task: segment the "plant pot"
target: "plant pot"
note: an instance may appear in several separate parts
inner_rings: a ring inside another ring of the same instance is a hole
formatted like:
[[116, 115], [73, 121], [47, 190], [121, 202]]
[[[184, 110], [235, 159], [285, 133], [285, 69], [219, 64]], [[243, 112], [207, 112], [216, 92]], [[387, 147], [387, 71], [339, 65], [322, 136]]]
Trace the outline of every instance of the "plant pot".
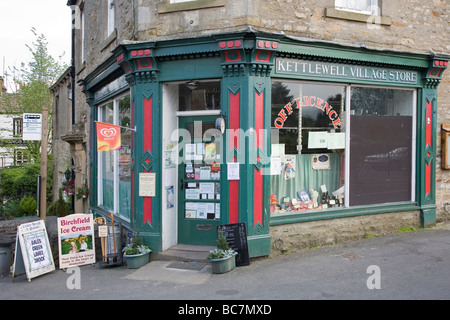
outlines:
[[128, 255], [124, 254], [123, 256], [126, 262], [128, 268], [135, 269], [139, 268], [145, 265], [149, 262], [149, 256], [151, 251], [149, 252], [140, 254], [132, 255]]
[[235, 261], [235, 257], [237, 253], [234, 254], [234, 255], [227, 257], [219, 259], [209, 259], [210, 263], [211, 261], [212, 269], [213, 273], [218, 274], [220, 274], [228, 272], [234, 269], [236, 265]]

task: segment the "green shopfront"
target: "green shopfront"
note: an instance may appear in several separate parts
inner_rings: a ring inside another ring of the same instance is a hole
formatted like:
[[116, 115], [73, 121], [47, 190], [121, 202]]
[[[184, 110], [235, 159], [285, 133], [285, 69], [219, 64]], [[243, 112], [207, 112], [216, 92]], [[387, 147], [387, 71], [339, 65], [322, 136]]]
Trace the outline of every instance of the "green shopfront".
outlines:
[[[380, 50], [251, 32], [244, 32], [201, 38], [127, 44], [119, 46], [110, 58], [81, 82], [91, 108], [90, 171], [90, 209], [99, 216], [114, 212], [115, 219], [131, 230], [138, 231], [154, 252], [164, 251], [177, 244], [215, 245], [218, 224], [246, 223], [250, 257], [269, 255], [272, 247], [270, 226], [390, 212], [419, 211], [422, 225], [434, 224], [436, 217], [435, 181], [436, 175], [437, 87], [448, 64], [448, 56]], [[97, 152], [95, 130], [96, 120], [121, 125], [121, 150]]]

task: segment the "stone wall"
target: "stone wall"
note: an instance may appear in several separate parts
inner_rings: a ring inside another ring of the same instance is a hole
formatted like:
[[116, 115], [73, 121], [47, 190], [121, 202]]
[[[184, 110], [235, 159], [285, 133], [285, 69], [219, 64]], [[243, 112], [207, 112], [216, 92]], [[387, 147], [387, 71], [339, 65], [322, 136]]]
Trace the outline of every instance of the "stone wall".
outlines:
[[271, 252], [271, 256], [276, 256], [288, 253], [293, 253], [320, 246], [337, 244], [366, 237], [379, 236], [395, 233], [399, 228], [406, 227], [411, 227], [415, 228], [420, 227], [420, 211], [411, 211], [409, 212], [400, 212], [361, 216], [328, 220], [324, 220], [273, 226], [270, 227], [270, 232], [272, 245]]

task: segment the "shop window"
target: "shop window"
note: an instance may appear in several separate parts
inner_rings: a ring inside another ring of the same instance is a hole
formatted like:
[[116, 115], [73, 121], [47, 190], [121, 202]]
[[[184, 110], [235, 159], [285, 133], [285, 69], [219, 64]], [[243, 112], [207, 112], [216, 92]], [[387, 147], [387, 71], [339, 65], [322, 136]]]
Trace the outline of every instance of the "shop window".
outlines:
[[387, 203], [410, 202], [415, 201], [415, 131], [414, 127], [416, 90], [327, 84], [305, 83], [297, 81], [272, 81], [271, 145], [270, 198], [272, 215], [301, 213], [355, 206]]
[[98, 108], [98, 117], [99, 121], [113, 124], [121, 126], [121, 146], [120, 150], [98, 152], [98, 205], [106, 210], [111, 211], [128, 221], [130, 220], [131, 204], [131, 130], [126, 128], [131, 128], [131, 119], [130, 96], [126, 95], [115, 99], [103, 105]]
[[210, 81], [206, 82], [192, 81], [186, 82], [188, 83], [179, 84], [179, 111], [189, 111], [212, 110], [220, 110], [220, 81]]
[[413, 130], [415, 90], [405, 90], [363, 87], [352, 87], [351, 91], [350, 142], [350, 176], [349, 187], [350, 205], [359, 205], [406, 201], [414, 200], [413, 179], [412, 170], [413, 166], [414, 144], [415, 139]]
[[271, 213], [294, 212], [325, 209], [344, 205], [344, 194], [343, 190], [345, 153], [345, 102], [346, 86], [336, 85], [313, 84], [282, 81], [274, 81], [272, 85], [272, 115], [271, 120], [272, 126], [271, 139], [272, 143], [271, 172]]

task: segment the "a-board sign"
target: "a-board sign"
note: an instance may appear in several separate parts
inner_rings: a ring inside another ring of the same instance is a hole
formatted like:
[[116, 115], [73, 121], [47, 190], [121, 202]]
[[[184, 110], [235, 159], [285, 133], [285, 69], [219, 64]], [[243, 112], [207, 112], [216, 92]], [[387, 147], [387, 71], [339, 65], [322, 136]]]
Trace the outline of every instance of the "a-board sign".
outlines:
[[234, 224], [221, 225], [217, 226], [217, 231], [223, 231], [225, 237], [230, 248], [237, 252], [236, 259], [236, 266], [245, 266], [250, 264], [249, 257], [247, 236], [245, 223], [236, 223]]
[[45, 223], [43, 220], [38, 220], [18, 226], [16, 240], [13, 274], [13, 279], [25, 273], [29, 282], [33, 278], [55, 270], [55, 266], [47, 233]]
[[89, 264], [94, 264], [96, 261], [95, 253], [93, 215], [91, 214], [74, 214], [64, 217], [58, 219], [58, 235], [59, 257], [59, 267], [62, 269]]

